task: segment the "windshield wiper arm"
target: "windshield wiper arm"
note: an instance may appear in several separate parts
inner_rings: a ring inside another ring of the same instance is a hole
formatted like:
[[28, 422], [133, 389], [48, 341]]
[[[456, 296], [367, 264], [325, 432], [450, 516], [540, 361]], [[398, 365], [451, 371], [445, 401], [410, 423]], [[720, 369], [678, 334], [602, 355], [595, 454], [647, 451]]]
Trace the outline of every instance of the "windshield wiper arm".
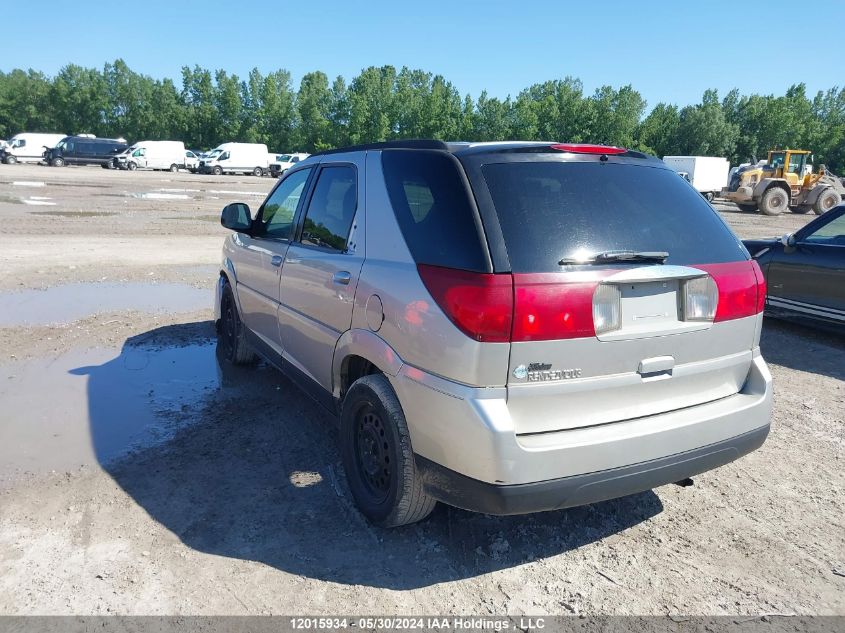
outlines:
[[619, 250], [615, 251], [608, 251], [597, 253], [584, 257], [577, 257], [563, 258], [559, 261], [559, 265], [596, 264], [610, 262], [653, 262], [663, 264], [668, 258], [670, 253], [663, 251], [638, 251]]

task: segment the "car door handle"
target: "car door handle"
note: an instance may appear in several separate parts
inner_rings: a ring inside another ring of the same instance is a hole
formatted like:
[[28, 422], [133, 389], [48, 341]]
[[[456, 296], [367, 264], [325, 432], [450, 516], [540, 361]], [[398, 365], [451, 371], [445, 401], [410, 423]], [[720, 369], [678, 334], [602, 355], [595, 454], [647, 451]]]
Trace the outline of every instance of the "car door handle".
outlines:
[[351, 273], [347, 271], [339, 271], [333, 274], [332, 279], [333, 283], [341, 285], [348, 285], [351, 280]]
[[271, 257], [271, 264], [275, 267], [277, 267], [281, 266], [281, 265], [284, 260], [283, 256], [275, 255]]

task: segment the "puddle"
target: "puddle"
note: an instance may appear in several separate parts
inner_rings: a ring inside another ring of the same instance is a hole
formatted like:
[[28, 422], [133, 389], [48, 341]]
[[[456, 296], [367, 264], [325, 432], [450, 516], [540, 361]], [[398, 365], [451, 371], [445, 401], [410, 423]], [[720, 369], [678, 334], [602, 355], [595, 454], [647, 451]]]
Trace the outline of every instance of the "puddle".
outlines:
[[206, 342], [187, 346], [158, 348], [126, 346], [121, 350], [97, 348], [71, 351], [54, 358], [44, 358], [11, 363], [0, 367], [0, 399], [3, 403], [3, 422], [0, 426], [0, 481], [17, 472], [45, 472], [75, 469], [84, 464], [103, 464], [134, 449], [166, 441], [178, 430], [196, 420], [206, 397], [220, 387], [222, 379], [213, 343]]
[[15, 186], [38, 187], [42, 187], [46, 186], [46, 182], [36, 181], [13, 181], [11, 185]]
[[165, 193], [153, 192], [148, 192], [146, 193], [130, 193], [129, 196], [141, 199], [153, 199], [176, 200], [185, 200], [191, 198], [186, 194]]
[[125, 310], [134, 310], [151, 313], [166, 313], [187, 312], [209, 307], [212, 302], [211, 291], [177, 283], [75, 283], [48, 288], [43, 290], [0, 291], [0, 327], [66, 324], [97, 313]]
[[222, 190], [207, 190], [208, 193], [216, 194], [235, 195], [266, 196], [268, 192], [240, 191]]
[[65, 217], [77, 217], [82, 218], [99, 217], [114, 216], [118, 214], [114, 212], [99, 212], [77, 211], [31, 211], [30, 215], [41, 215]]
[[201, 216], [178, 216], [168, 217], [162, 218], [168, 220], [196, 220], [208, 222], [213, 222], [220, 223], [220, 215], [203, 215]]

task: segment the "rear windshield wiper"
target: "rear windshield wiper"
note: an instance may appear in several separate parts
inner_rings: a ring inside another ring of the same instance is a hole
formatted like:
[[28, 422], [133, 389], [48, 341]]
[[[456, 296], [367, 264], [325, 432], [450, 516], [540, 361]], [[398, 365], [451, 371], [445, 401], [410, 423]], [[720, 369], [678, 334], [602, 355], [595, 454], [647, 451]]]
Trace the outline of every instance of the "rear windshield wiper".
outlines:
[[664, 251], [638, 251], [617, 250], [597, 253], [583, 257], [576, 257], [564, 258], [559, 261], [559, 265], [596, 264], [611, 262], [645, 262], [664, 263], [669, 256], [669, 253]]

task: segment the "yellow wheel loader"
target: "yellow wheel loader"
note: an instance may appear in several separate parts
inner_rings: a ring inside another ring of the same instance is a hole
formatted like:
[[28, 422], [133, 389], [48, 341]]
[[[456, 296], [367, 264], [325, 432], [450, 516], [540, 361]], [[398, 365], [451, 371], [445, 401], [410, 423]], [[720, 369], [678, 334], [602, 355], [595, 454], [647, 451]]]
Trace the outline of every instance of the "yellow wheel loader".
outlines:
[[807, 168], [813, 157], [809, 150], [769, 150], [766, 164], [757, 164], [741, 168], [733, 175], [728, 186], [722, 189], [721, 197], [735, 203], [744, 211], [759, 211], [767, 215], [777, 215], [789, 209], [794, 213], [806, 213], [812, 210], [819, 216], [839, 204], [845, 194], [843, 183], [823, 166], [814, 174]]

